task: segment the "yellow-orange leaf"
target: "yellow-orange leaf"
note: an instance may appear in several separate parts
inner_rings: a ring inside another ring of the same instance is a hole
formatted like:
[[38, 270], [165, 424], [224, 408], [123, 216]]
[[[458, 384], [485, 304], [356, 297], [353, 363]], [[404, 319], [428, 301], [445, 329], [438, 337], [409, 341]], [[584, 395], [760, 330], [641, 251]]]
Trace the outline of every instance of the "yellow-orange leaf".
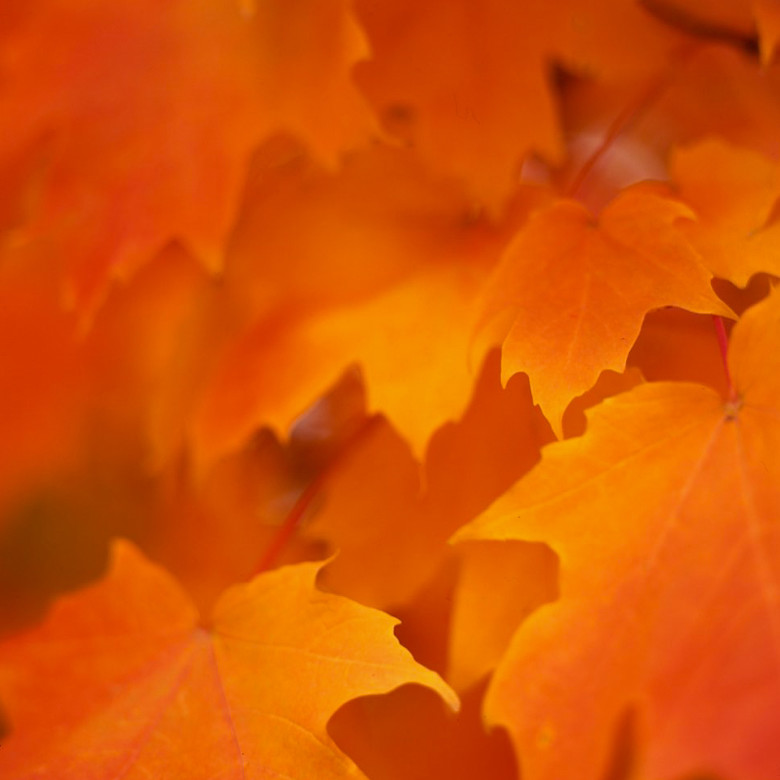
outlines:
[[711, 290], [709, 274], [677, 225], [679, 218], [692, 216], [685, 205], [661, 196], [655, 188], [638, 185], [625, 190], [603, 210], [597, 221], [581, 204], [565, 199], [535, 213], [510, 244], [486, 292], [482, 325], [502, 338], [502, 376], [504, 381], [521, 370], [529, 375], [533, 396], [560, 436], [562, 415], [571, 400], [593, 386], [603, 369], [621, 372], [647, 311], [672, 304], [696, 312], [729, 314], [729, 310]]
[[271, 777], [354, 778], [363, 776], [327, 735], [326, 722], [339, 706], [358, 696], [385, 692], [405, 683], [419, 683], [435, 690], [454, 708], [458, 700], [437, 675], [417, 665], [392, 635], [393, 618], [313, 587], [319, 564], [303, 564], [274, 571], [226, 591], [214, 610], [209, 628], [198, 627], [198, 615], [176, 583], [162, 570], [145, 561], [129, 543], [117, 543], [107, 578], [86, 590], [60, 600], [43, 626], [0, 645], [0, 688], [13, 731], [0, 752], [0, 772], [4, 778], [42, 778], [84, 780], [121, 776], [246, 779]]
[[538, 611], [521, 627], [494, 678], [486, 706], [490, 721], [505, 724], [512, 734], [528, 780], [569, 777], [573, 766], [582, 780], [603, 778], [614, 730], [621, 718], [634, 711], [636, 727], [634, 757], [638, 777], [681, 777], [696, 772], [757, 780], [774, 780], [780, 763], [775, 720], [780, 707], [780, 539], [777, 522], [780, 511], [780, 383], [780, 356], [775, 343], [780, 327], [780, 291], [768, 299], [748, 311], [734, 330], [730, 363], [740, 398], [725, 403], [709, 388], [690, 384], [645, 384], [594, 409], [585, 436], [549, 446], [538, 467], [461, 534], [461, 538], [518, 539], [548, 543], [561, 559], [561, 600]]
[[422, 453], [432, 432], [440, 424], [459, 415], [467, 402], [473, 376], [468, 360], [470, 329], [465, 313], [471, 310], [476, 292], [486, 275], [484, 267], [464, 263], [441, 267], [416, 276], [367, 301], [303, 319], [286, 327], [276, 322], [261, 322], [231, 347], [214, 380], [192, 425], [196, 459], [202, 464], [235, 448], [261, 423], [283, 432], [351, 363], [359, 363], [365, 375], [370, 409], [385, 411], [409, 439], [417, 453]]
[[351, 364], [359, 363], [366, 380], [370, 409], [387, 413], [421, 456], [432, 431], [446, 420], [460, 416], [467, 402], [475, 373], [469, 360], [470, 320], [478, 292], [514, 228], [547, 193], [531, 186], [519, 193], [506, 224], [496, 228], [473, 216], [461, 190], [451, 182], [434, 179], [409, 152], [374, 146], [346, 161], [339, 177], [322, 172], [299, 153], [270, 144], [255, 158], [242, 216], [229, 252], [223, 282], [195, 306], [199, 315], [180, 336], [180, 353], [158, 397], [159, 411], [155, 434], [163, 450], [172, 448], [186, 428], [201, 465], [239, 446], [256, 427], [269, 424], [281, 433]]
[[[474, 541], [460, 544], [455, 551], [458, 561], [456, 582], [453, 594], [447, 657], [447, 679], [458, 691], [466, 689], [493, 670], [503, 655], [516, 629], [527, 616], [542, 604], [555, 598], [558, 590], [558, 569], [556, 556], [545, 545], [514, 542]], [[604, 372], [595, 386], [569, 406], [563, 421], [565, 436], [579, 435], [584, 431], [586, 410], [605, 398], [630, 389], [642, 381], [641, 375], [633, 368], [621, 375]], [[475, 461], [484, 463], [485, 467], [494, 469], [496, 461], [476, 453]], [[439, 477], [450, 479], [450, 471], [439, 468]], [[464, 470], [473, 475], [474, 465]], [[528, 381], [522, 376], [523, 387]]]
[[694, 210], [697, 220], [686, 227], [686, 232], [712, 274], [744, 287], [752, 275], [759, 272], [780, 274], [780, 227], [775, 210], [780, 193], [780, 168], [776, 162], [748, 149], [731, 146], [719, 140], [709, 140], [695, 146], [676, 150], [670, 162], [670, 171], [682, 200]]

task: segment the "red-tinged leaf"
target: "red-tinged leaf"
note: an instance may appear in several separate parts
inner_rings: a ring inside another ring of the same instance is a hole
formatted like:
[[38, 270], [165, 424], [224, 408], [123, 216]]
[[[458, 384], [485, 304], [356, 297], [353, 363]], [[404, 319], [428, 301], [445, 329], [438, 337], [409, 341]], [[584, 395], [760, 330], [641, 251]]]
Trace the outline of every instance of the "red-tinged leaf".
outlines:
[[685, 228], [688, 236], [713, 274], [744, 287], [753, 274], [764, 272], [780, 275], [780, 227], [777, 222], [775, 210], [780, 193], [780, 168], [776, 162], [750, 150], [734, 147], [717, 140], [710, 140], [694, 146], [676, 150], [670, 162], [670, 171], [680, 197], [696, 213], [696, 221]]
[[221, 266], [223, 245], [232, 224], [251, 149], [269, 134], [283, 130], [294, 132], [325, 163], [333, 166], [341, 152], [364, 140], [374, 126], [369, 111], [351, 82], [350, 68], [369, 53], [346, 0], [289, 4], [203, 2], [121, 2], [38, 0], [29, 4], [3, 37], [0, 53], [4, 76], [0, 90], [1, 117], [0, 166], [34, 142], [46, 162], [36, 204], [24, 231], [28, 239], [55, 238], [64, 264], [69, 297], [88, 310], [102, 298], [108, 278], [128, 275], [172, 239], [182, 239], [211, 270]]
[[615, 727], [629, 709], [636, 714], [635, 772], [642, 777], [681, 777], [695, 772], [756, 780], [773, 780], [780, 762], [775, 736], [780, 699], [780, 541], [775, 520], [780, 512], [780, 408], [780, 356], [775, 343], [780, 327], [780, 293], [748, 310], [733, 332], [729, 366], [740, 398], [726, 403], [707, 387], [682, 384], [647, 384], [594, 408], [585, 436], [549, 446], [537, 468], [460, 535], [464, 538], [515, 539], [548, 543], [561, 559], [561, 600], [536, 612], [522, 625], [492, 682], [486, 705], [488, 719], [509, 728], [528, 780], [568, 777], [573, 766], [582, 780], [603, 778]]
[[485, 294], [482, 327], [502, 338], [502, 376], [504, 381], [521, 370], [529, 375], [533, 396], [560, 437], [562, 415], [572, 399], [592, 387], [603, 370], [622, 372], [630, 349], [638, 335], [644, 317], [650, 310], [671, 304], [693, 311], [730, 315], [730, 311], [711, 290], [709, 274], [675, 223], [691, 214], [683, 204], [661, 196], [654, 188], [637, 185], [622, 192], [595, 220], [584, 207], [573, 201], [560, 201], [535, 213], [509, 246]]
[[437, 675], [417, 665], [392, 636], [393, 618], [338, 597], [317, 591], [313, 585], [319, 564], [303, 564], [274, 571], [226, 591], [216, 606], [208, 629], [199, 627], [197, 612], [169, 575], [144, 560], [129, 544], [116, 544], [108, 577], [86, 590], [60, 600], [43, 626], [0, 645], [0, 686], [13, 732], [4, 742], [0, 760], [3, 778], [95, 779], [120, 775], [201, 778], [258, 778], [270, 776], [339, 778], [363, 776], [327, 735], [326, 723], [339, 706], [358, 696], [379, 693], [413, 682], [433, 688], [455, 709], [458, 700]]

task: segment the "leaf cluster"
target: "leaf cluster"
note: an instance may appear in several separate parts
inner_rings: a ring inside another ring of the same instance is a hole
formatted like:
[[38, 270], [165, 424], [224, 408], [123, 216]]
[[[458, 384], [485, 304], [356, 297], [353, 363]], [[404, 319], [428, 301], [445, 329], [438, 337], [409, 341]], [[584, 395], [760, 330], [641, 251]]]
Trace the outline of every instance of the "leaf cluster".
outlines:
[[773, 287], [780, 274], [780, 15], [772, 0], [646, 0], [370, 0], [167, 0], [33, 0], [0, 14], [0, 730], [0, 776], [10, 778], [311, 778], [557, 780], [777, 780], [780, 763], [780, 292]]

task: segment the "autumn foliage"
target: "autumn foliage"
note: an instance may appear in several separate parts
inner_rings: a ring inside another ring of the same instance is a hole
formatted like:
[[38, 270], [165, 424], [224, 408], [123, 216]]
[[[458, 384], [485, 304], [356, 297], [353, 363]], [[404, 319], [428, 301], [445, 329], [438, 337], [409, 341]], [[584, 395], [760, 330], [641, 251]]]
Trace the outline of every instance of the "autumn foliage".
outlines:
[[780, 776], [780, 289], [780, 6], [773, 0], [114, 0], [34, 0], [5, 4], [0, 21], [0, 778], [51, 780], [265, 778], [407, 780], [778, 780]]

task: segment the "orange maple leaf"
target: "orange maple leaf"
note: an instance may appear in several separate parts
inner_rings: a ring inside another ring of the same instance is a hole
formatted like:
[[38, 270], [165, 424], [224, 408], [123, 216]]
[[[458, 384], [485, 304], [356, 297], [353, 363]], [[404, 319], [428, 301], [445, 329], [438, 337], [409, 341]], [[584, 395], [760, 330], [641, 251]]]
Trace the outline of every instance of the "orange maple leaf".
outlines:
[[637, 77], [664, 67], [681, 40], [678, 34], [656, 21], [637, 5], [619, 0], [602, 0], [585, 4], [578, 1], [552, 4], [530, 0], [520, 3], [504, 0], [429, 0], [425, 2], [360, 2], [356, 9], [376, 55], [358, 66], [357, 79], [374, 104], [384, 111], [412, 111], [412, 139], [421, 156], [432, 168], [462, 178], [477, 201], [495, 215], [501, 212], [516, 184], [519, 162], [532, 151], [559, 163], [564, 151], [551, 75], [553, 61], [557, 59], [580, 70], [623, 79]]
[[730, 311], [709, 287], [710, 276], [676, 224], [681, 217], [692, 216], [687, 206], [659, 195], [655, 186], [636, 185], [625, 190], [603, 210], [596, 222], [584, 205], [564, 199], [534, 213], [510, 244], [485, 293], [484, 308], [480, 328], [502, 338], [502, 377], [504, 381], [521, 370], [529, 375], [534, 398], [560, 437], [562, 416], [570, 401], [593, 386], [603, 370], [623, 371], [629, 350], [637, 337], [646, 312], [670, 304], [693, 311], [728, 315]]
[[198, 627], [198, 615], [183, 592], [164, 571], [146, 562], [129, 543], [116, 543], [110, 572], [102, 582], [58, 602], [44, 625], [0, 645], [0, 686], [14, 731], [0, 753], [0, 770], [5, 778], [103, 778], [131, 771], [153, 777], [258, 778], [269, 775], [341, 778], [362, 776], [326, 733], [326, 723], [338, 707], [357, 696], [384, 692], [406, 683], [416, 683], [435, 689], [453, 709], [458, 699], [437, 675], [417, 665], [392, 636], [393, 618], [313, 587], [319, 564], [303, 564], [278, 570], [227, 590], [215, 608], [208, 629]]
[[220, 268], [223, 248], [235, 214], [251, 148], [271, 133], [287, 130], [301, 138], [321, 161], [333, 166], [341, 152], [365, 140], [375, 127], [369, 109], [349, 79], [352, 65], [369, 53], [346, 1], [272, 7], [265, 4], [208, 2], [120, 2], [39, 0], [26, 6], [4, 33], [1, 56], [7, 74], [0, 88], [0, 114], [3, 118], [0, 167], [33, 145], [37, 151], [34, 173], [39, 179], [23, 234], [26, 241], [56, 240], [71, 300], [90, 310], [105, 292], [106, 281], [115, 275], [126, 276], [172, 239], [182, 240], [212, 269]]
[[[433, 430], [464, 412], [479, 361], [469, 359], [472, 314], [480, 289], [512, 232], [532, 207], [547, 197], [545, 189], [524, 186], [517, 194], [505, 224], [495, 227], [469, 213], [469, 203], [458, 186], [430, 175], [410, 153], [376, 147], [351, 157], [338, 178], [313, 169], [298, 157], [272, 167], [266, 158], [254, 169], [247, 202], [225, 270], [225, 285], [212, 319], [203, 328], [203, 342], [195, 342], [192, 370], [171, 372], [171, 418], [188, 416], [186, 423], [198, 464], [206, 464], [241, 444], [256, 426], [265, 424], [282, 433], [351, 363], [359, 364], [366, 379], [369, 409], [387, 414], [421, 458]], [[207, 371], [197, 374], [210, 354], [215, 356]], [[377, 193], [377, 176], [384, 183]]]
[[780, 274], [780, 232], [775, 211], [780, 192], [780, 169], [776, 162], [754, 151], [733, 146], [712, 139], [696, 145], [675, 150], [670, 162], [670, 171], [680, 197], [696, 213], [696, 220], [684, 228], [691, 242], [701, 254], [702, 260], [714, 274], [744, 288], [752, 275], [761, 272]]
[[577, 765], [579, 778], [602, 778], [618, 719], [634, 710], [637, 718], [635, 751], [636, 771], [647, 777], [674, 777], [698, 770], [760, 780], [774, 779], [780, 760], [776, 738], [776, 715], [780, 708], [780, 579], [776, 519], [780, 513], [780, 412], [778, 408], [780, 357], [774, 340], [780, 329], [780, 291], [748, 311], [735, 329], [729, 359], [738, 395], [725, 402], [709, 388], [691, 384], [646, 384], [593, 409], [587, 434], [546, 448], [539, 466], [461, 534], [459, 538], [516, 539], [548, 543], [561, 559], [561, 600], [533, 615], [519, 630], [492, 683], [485, 707], [489, 720], [509, 728], [529, 780], [561, 778]]

